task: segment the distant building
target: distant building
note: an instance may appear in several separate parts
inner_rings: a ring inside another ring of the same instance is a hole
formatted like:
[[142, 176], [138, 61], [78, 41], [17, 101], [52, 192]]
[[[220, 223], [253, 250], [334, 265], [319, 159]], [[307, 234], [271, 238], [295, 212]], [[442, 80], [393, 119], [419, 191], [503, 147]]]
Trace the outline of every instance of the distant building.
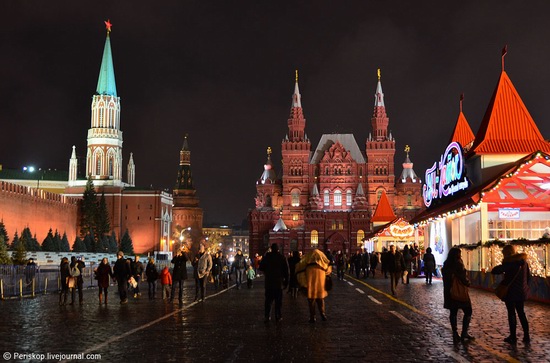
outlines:
[[396, 187], [394, 166], [395, 140], [388, 128], [389, 123], [379, 75], [375, 96], [374, 111], [371, 120], [372, 131], [363, 148], [359, 146], [353, 134], [323, 134], [317, 146], [312, 152], [310, 141], [305, 131], [306, 121], [302, 107], [297, 76], [288, 123], [288, 133], [282, 141], [282, 176], [278, 177], [274, 169], [269, 148], [264, 171], [256, 183], [255, 208], [249, 212], [250, 236], [250, 254], [263, 253], [271, 243], [279, 243], [284, 253], [295, 250], [305, 251], [315, 248], [345, 251], [349, 253], [363, 246], [363, 238], [372, 229], [370, 219], [382, 195], [386, 194], [388, 201], [397, 214], [410, 218], [421, 210], [421, 185], [412, 168], [408, 153], [404, 165], [405, 169]]

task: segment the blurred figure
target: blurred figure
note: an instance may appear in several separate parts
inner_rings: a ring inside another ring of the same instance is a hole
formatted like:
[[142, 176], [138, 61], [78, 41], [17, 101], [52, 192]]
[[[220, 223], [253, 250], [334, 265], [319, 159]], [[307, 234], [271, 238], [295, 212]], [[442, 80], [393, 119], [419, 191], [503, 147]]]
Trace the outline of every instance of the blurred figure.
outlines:
[[37, 266], [33, 258], [30, 258], [27, 263], [25, 267], [24, 273], [25, 275], [26, 283], [29, 284], [34, 280], [37, 268]]
[[220, 277], [222, 269], [221, 261], [220, 257], [221, 253], [220, 252], [216, 252], [213, 259], [212, 260], [212, 271], [211, 271], [215, 288], [216, 289], [216, 291], [219, 286], [220, 282]]
[[141, 256], [137, 255], [136, 255], [134, 260], [131, 265], [132, 272], [132, 276], [133, 276], [137, 284], [135, 288], [134, 289], [134, 298], [137, 298], [141, 296], [139, 285], [141, 281], [143, 273], [143, 264], [139, 261]]
[[531, 276], [526, 253], [516, 253], [514, 246], [510, 245], [505, 245], [502, 251], [504, 257], [501, 265], [494, 267], [491, 274], [504, 274], [504, 278], [502, 284], [509, 286], [507, 295], [503, 300], [506, 304], [510, 334], [504, 341], [514, 345], [517, 341], [516, 330], [517, 326], [516, 313], [519, 318], [524, 334], [523, 339], [523, 343], [530, 344], [529, 324], [524, 309], [524, 301], [528, 298], [530, 277]]
[[386, 254], [386, 266], [387, 272], [390, 274], [391, 292], [394, 297], [396, 294], [396, 288], [399, 280], [402, 279], [403, 272], [405, 269], [405, 262], [403, 256], [401, 252], [397, 251], [395, 245], [390, 245], [390, 250]]
[[[444, 288], [444, 308], [449, 309], [450, 311], [450, 321], [453, 334], [453, 340], [455, 343], [460, 340], [464, 341], [473, 340], [473, 336], [469, 335], [468, 331], [472, 314], [472, 307], [471, 302], [469, 299], [465, 302], [454, 300], [451, 296], [451, 289], [453, 276], [460, 280], [461, 283], [465, 286], [470, 286], [470, 282], [466, 275], [466, 271], [461, 256], [461, 249], [454, 247], [449, 250], [447, 258], [444, 263], [442, 269]], [[461, 335], [458, 334], [457, 319], [457, 313], [460, 308], [464, 314], [462, 326], [462, 331]]]
[[67, 301], [67, 295], [69, 290], [68, 285], [68, 281], [67, 281], [70, 276], [70, 272], [69, 261], [67, 257], [63, 257], [61, 260], [60, 265], [60, 277], [61, 289], [59, 299], [59, 305], [65, 305]]
[[373, 251], [370, 255], [370, 271], [372, 272], [372, 276], [374, 279], [376, 270], [379, 262], [379, 258], [378, 253]]
[[158, 271], [156, 267], [154, 258], [150, 257], [145, 270], [145, 274], [147, 279], [148, 285], [148, 296], [150, 300], [155, 299], [156, 291], [156, 280], [158, 279], [159, 275]]
[[128, 287], [128, 281], [131, 276], [131, 271], [130, 266], [124, 258], [124, 254], [121, 250], [117, 254], [117, 260], [114, 265], [113, 272], [117, 282], [119, 295], [120, 299], [120, 304], [126, 304], [128, 301], [127, 297]]
[[[204, 302], [206, 285], [205, 284], [206, 280], [212, 268], [212, 259], [209, 253], [205, 250], [205, 246], [202, 244], [200, 244], [199, 251], [195, 257], [193, 267], [194, 265], [195, 289], [196, 287], [195, 301], [199, 300], [200, 301]], [[200, 300], [199, 297], [199, 290], [200, 292]], [[243, 258], [244, 261], [244, 255]]]
[[296, 266], [300, 261], [299, 251], [293, 251], [292, 256], [288, 258], [289, 274], [289, 292], [291, 293], [291, 297], [292, 297], [296, 298], [298, 293], [299, 285], [297, 280], [295, 270]]
[[307, 289], [307, 294], [310, 316], [309, 322], [312, 323], [316, 322], [315, 315], [315, 304], [318, 307], [322, 320], [327, 321], [324, 298], [329, 295], [328, 294], [325, 288], [326, 276], [332, 272], [332, 268], [328, 259], [321, 250], [315, 249], [314, 250], [305, 255], [296, 267], [296, 272], [299, 284]]
[[423, 257], [424, 267], [424, 271], [426, 280], [426, 284], [432, 284], [432, 278], [433, 274], [435, 271], [435, 266], [436, 266], [434, 254], [433, 256], [431, 247], [428, 247], [424, 256]]
[[262, 259], [259, 269], [265, 273], [265, 301], [264, 308], [265, 322], [269, 322], [271, 319], [271, 307], [274, 301], [275, 303], [275, 317], [277, 322], [282, 321], [282, 299], [283, 297], [282, 290], [288, 286], [289, 280], [289, 269], [286, 258], [279, 253], [278, 245], [274, 243]]
[[166, 265], [162, 271], [161, 270], [160, 276], [162, 291], [162, 298], [163, 300], [170, 299], [171, 296], [170, 293], [172, 286], [172, 277], [169, 270], [167, 266]]
[[[96, 269], [96, 274], [99, 290], [99, 303], [101, 305], [103, 301], [105, 305], [108, 303], [108, 286], [109, 288], [111, 278], [113, 278], [113, 272], [108, 260], [105, 256], [99, 265]], [[104, 295], [104, 301], [102, 300]]]
[[239, 249], [238, 249], [233, 262], [233, 269], [235, 270], [236, 284], [237, 289], [241, 288], [243, 278], [246, 267], [246, 262], [241, 250]]
[[337, 279], [339, 280], [343, 280], [344, 278], [345, 267], [346, 263], [344, 255], [343, 255], [341, 250], [338, 250], [336, 256], [335, 260], [337, 271]]
[[249, 266], [246, 273], [247, 279], [247, 286], [249, 289], [253, 287], [253, 280], [254, 280], [256, 275], [252, 265], [249, 265]]
[[171, 263], [174, 265], [172, 275], [171, 293], [169, 298], [169, 302], [173, 302], [175, 295], [176, 283], [179, 287], [178, 297], [180, 306], [183, 304], [183, 292], [184, 280], [188, 279], [186, 264], [188, 260], [186, 253], [184, 251], [185, 246], [178, 250], [176, 256], [172, 259]]

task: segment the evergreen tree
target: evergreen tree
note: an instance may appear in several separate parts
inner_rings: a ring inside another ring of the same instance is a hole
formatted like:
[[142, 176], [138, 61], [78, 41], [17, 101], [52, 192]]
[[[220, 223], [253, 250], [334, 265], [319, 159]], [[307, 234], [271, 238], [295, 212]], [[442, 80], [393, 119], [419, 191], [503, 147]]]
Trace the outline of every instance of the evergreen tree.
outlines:
[[129, 230], [126, 230], [122, 238], [120, 243], [120, 247], [121, 251], [123, 251], [125, 255], [134, 255], [133, 243], [128, 231]]
[[105, 236], [101, 237], [101, 252], [105, 253], [109, 253], [110, 241], [110, 236], [108, 235], [103, 235]]
[[61, 240], [60, 247], [60, 252], [68, 252], [70, 251], [70, 247], [68, 239], [66, 234], [64, 231], [64, 233]]
[[102, 241], [104, 236], [106, 236], [111, 229], [110, 224], [110, 220], [105, 198], [104, 193], [102, 193], [100, 199], [98, 203], [97, 212], [95, 220], [95, 226], [96, 236], [98, 241]]
[[81, 236], [86, 236], [90, 231], [94, 230], [95, 226], [95, 222], [97, 214], [98, 205], [97, 201], [97, 197], [93, 183], [89, 175], [88, 179], [80, 206], [81, 206], [81, 214], [80, 229]]
[[62, 251], [61, 246], [61, 237], [56, 229], [54, 236], [53, 237], [54, 247], [56, 252], [60, 252]]
[[91, 234], [86, 234], [84, 238], [85, 252], [94, 252], [95, 245]]
[[48, 233], [46, 237], [43, 241], [42, 246], [42, 251], [56, 251], [55, 246], [53, 233], [52, 235], [52, 229], [50, 228]]
[[12, 255], [12, 258], [13, 264], [18, 265], [25, 265], [27, 262], [27, 252], [25, 247], [25, 243], [23, 239], [24, 238], [19, 239], [14, 237], [14, 251]]
[[9, 249], [9, 237], [7, 231], [3, 222], [3, 220], [0, 220], [0, 236], [2, 236], [5, 244]]
[[109, 238], [109, 253], [117, 253], [119, 249], [118, 246], [117, 238], [116, 237], [116, 232], [115, 234], [114, 230]]
[[19, 239], [18, 232], [16, 231], [10, 247], [10, 250], [15, 251], [19, 242]]
[[7, 250], [7, 246], [4, 239], [4, 236], [0, 234], [0, 265], [7, 265], [12, 264], [12, 260], [9, 255]]
[[75, 252], [87, 252], [87, 249], [85, 243], [77, 236], [74, 243], [73, 244], [72, 251]]
[[33, 237], [29, 227], [27, 227], [23, 229], [20, 240], [24, 243], [25, 249], [27, 251], [40, 251], [40, 246], [35, 237]]

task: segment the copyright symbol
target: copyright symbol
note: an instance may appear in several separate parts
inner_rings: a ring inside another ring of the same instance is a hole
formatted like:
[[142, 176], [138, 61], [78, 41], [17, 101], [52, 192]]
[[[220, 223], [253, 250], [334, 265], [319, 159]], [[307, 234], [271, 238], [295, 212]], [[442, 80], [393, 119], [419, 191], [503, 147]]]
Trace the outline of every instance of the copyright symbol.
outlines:
[[10, 360], [11, 358], [11, 353], [9, 352], [5, 352], [3, 355], [4, 360]]

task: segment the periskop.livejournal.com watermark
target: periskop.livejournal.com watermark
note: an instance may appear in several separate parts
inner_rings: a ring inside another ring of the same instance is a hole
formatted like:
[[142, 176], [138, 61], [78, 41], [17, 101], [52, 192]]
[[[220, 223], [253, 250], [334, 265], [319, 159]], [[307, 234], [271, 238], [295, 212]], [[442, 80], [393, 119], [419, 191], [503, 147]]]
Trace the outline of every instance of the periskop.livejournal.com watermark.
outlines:
[[96, 354], [88, 353], [90, 354], [80, 353], [49, 353], [51, 352], [43, 353], [34, 353], [4, 352], [3, 355], [4, 360], [34, 360], [38, 361], [49, 360], [55, 360], [59, 361], [66, 360], [101, 360], [101, 354]]

